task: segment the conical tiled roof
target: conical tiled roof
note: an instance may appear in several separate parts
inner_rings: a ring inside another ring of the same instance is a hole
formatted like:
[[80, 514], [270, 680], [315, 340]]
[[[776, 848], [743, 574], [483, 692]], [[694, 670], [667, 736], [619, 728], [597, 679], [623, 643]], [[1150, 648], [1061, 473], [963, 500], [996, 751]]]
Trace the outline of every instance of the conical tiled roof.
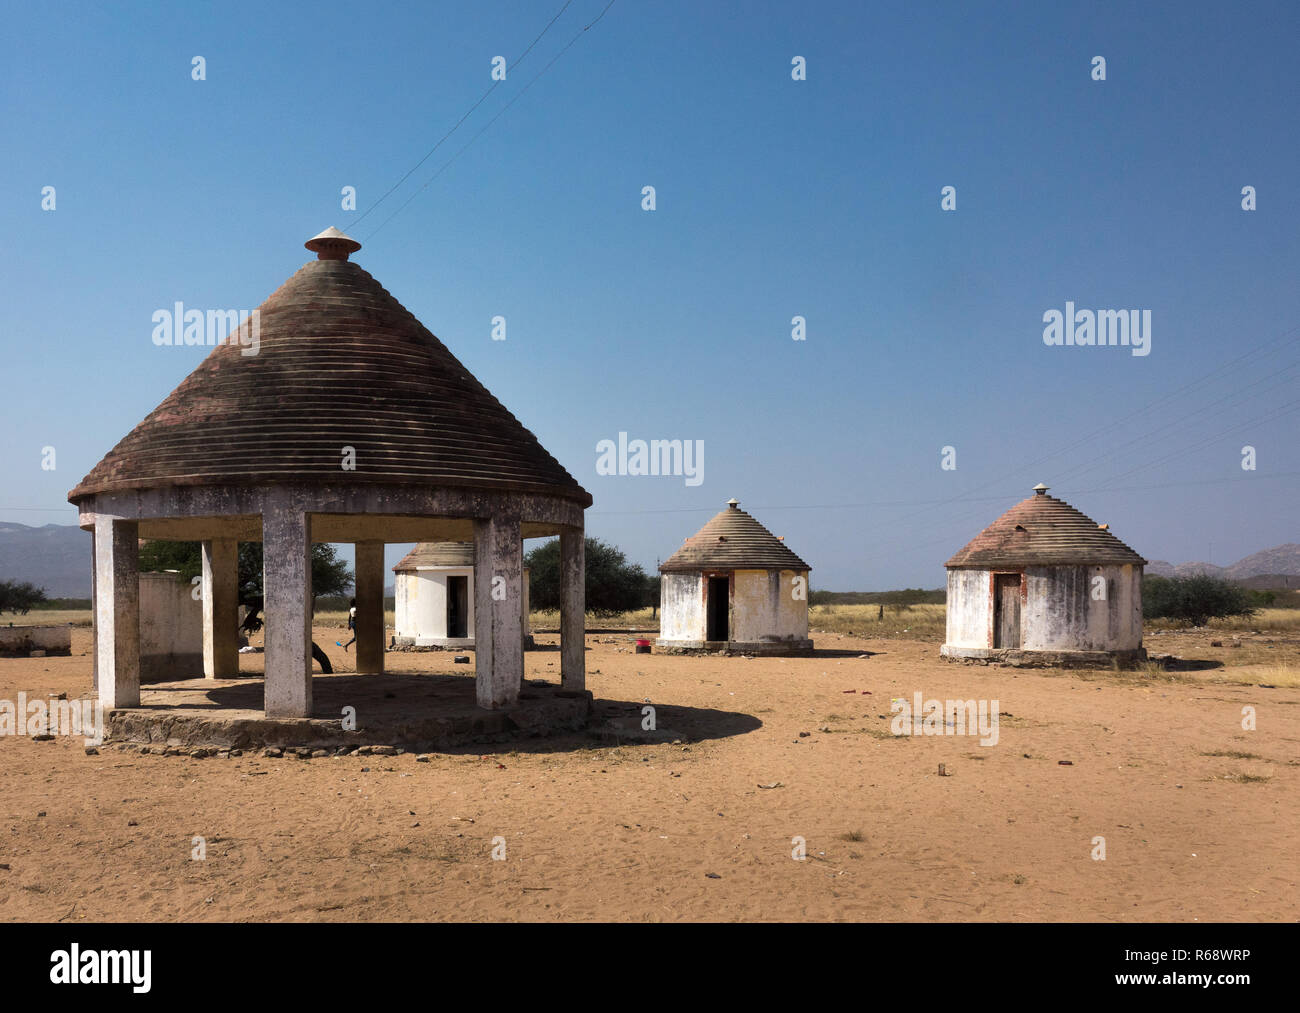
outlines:
[[[333, 229], [307, 242], [320, 258], [306, 264], [259, 307], [259, 354], [243, 356], [240, 344], [219, 344], [155, 410], [118, 443], [68, 496], [72, 501], [97, 492], [191, 485], [302, 482], [411, 484], [470, 487], [558, 495], [590, 506], [591, 497], [504, 406], [470, 374], [451, 352], [367, 272], [346, 258], [360, 245]], [[355, 447], [355, 471], [341, 468], [345, 446]]]
[[1004, 566], [1082, 564], [1145, 564], [1146, 560], [1111, 533], [1063, 501], [1046, 495], [1047, 486], [1039, 485], [1034, 495], [1014, 506], [985, 529], [944, 565], [951, 568], [986, 568]]
[[739, 509], [737, 501], [732, 499], [725, 510], [715, 516], [659, 567], [660, 572], [686, 572], [708, 569], [773, 569], [809, 571], [810, 567], [782, 542], [749, 514]]
[[475, 546], [473, 542], [423, 542], [418, 544], [393, 567], [394, 572], [412, 571], [418, 566], [452, 566], [456, 567], [473, 566], [475, 561]]

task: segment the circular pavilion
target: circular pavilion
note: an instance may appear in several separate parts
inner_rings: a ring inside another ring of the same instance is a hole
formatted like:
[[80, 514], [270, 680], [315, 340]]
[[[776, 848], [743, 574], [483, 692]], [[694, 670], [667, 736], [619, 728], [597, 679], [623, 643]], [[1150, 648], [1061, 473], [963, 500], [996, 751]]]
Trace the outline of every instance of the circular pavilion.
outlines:
[[[445, 542], [441, 543], [419, 543], [394, 567], [395, 611], [394, 647], [473, 648], [475, 644], [474, 597], [468, 592], [474, 585], [474, 544], [466, 542]], [[529, 625], [529, 570], [524, 566], [521, 599], [521, 624], [525, 648], [532, 646]]]
[[361, 245], [332, 227], [304, 244], [317, 255], [279, 288], [99, 462], [69, 494], [93, 540], [96, 690], [107, 709], [140, 705], [140, 647], [137, 548], [139, 539], [198, 540], [203, 546], [204, 673], [208, 678], [237, 677], [237, 544], [257, 540], [264, 545], [265, 665], [263, 704], [267, 718], [306, 718], [312, 716], [310, 547], [313, 542], [355, 543], [357, 616], [356, 671], [381, 674], [384, 666], [384, 543], [465, 541], [474, 545], [477, 705], [488, 710], [513, 707], [524, 675], [521, 618], [523, 538], [560, 535], [562, 563], [561, 668], [563, 690], [584, 691], [583, 513], [593, 499], [439, 340], [350, 257]]
[[1143, 660], [1141, 582], [1145, 560], [1109, 531], [1063, 501], [1047, 495], [1048, 487], [1040, 483], [1031, 497], [1013, 506], [948, 561], [946, 639], [940, 653], [947, 658], [1026, 664], [1132, 664]]
[[756, 654], [787, 654], [812, 650], [812, 642], [808, 637], [808, 578], [810, 567], [752, 516], [741, 510], [734, 497], [723, 511], [710, 520], [659, 568], [661, 575], [661, 630], [655, 646], [671, 654], [723, 650]]

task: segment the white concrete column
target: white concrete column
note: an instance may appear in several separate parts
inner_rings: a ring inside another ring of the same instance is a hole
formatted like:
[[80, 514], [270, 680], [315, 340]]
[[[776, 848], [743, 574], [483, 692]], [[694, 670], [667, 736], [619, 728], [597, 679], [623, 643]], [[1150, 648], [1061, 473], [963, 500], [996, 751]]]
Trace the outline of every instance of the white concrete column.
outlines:
[[515, 706], [523, 679], [523, 653], [521, 612], [522, 580], [522, 541], [519, 517], [495, 517], [474, 522], [475, 552], [475, 638], [477, 702], [480, 707], [491, 709]]
[[359, 542], [354, 544], [355, 554], [355, 585], [357, 608], [355, 631], [356, 669], [357, 673], [383, 674], [384, 668], [384, 542]]
[[561, 680], [563, 689], [580, 692], [585, 690], [585, 536], [583, 528], [565, 528], [560, 536], [561, 606], [560, 640], [561, 652]]
[[521, 637], [526, 646], [530, 630], [530, 623], [529, 619], [530, 605], [529, 595], [530, 591], [529, 573], [526, 568], [522, 571], [521, 582]]
[[238, 545], [235, 539], [216, 539], [202, 542], [202, 573], [203, 655], [204, 677], [209, 679], [238, 677], [239, 673], [238, 650]]
[[96, 674], [99, 699], [106, 708], [140, 706], [140, 634], [138, 556], [138, 523], [114, 520], [100, 516], [96, 521], [94, 533], [95, 560], [94, 565], [96, 621]]
[[263, 514], [265, 655], [264, 705], [266, 717], [309, 717], [312, 711], [311, 658], [311, 610], [310, 519], [299, 504], [293, 502], [281, 490], [272, 490], [268, 495]]
[[92, 629], [92, 686], [97, 694], [99, 686], [98, 665], [99, 623], [97, 605], [96, 548], [93, 528], [90, 533], [91, 537], [91, 554], [92, 578], [91, 593]]

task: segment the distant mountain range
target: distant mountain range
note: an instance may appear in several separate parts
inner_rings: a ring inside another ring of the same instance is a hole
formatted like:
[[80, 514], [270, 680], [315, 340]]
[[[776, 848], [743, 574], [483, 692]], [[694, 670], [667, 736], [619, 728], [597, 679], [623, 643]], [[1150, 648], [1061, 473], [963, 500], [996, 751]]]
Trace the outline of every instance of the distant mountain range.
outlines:
[[44, 588], [50, 598], [89, 598], [91, 591], [91, 535], [74, 525], [49, 524], [38, 527], [0, 521], [0, 579], [28, 581]]
[[[1191, 562], [1174, 565], [1165, 561], [1151, 561], [1145, 569], [1145, 573], [1160, 576], [1187, 576], [1200, 573], [1261, 586], [1300, 586], [1300, 582], [1294, 578], [1300, 577], [1300, 544], [1289, 543], [1255, 553], [1225, 567], [1203, 562]], [[1261, 584], [1260, 579], [1265, 577], [1292, 578], [1289, 583]]]
[[[44, 588], [50, 597], [86, 598], [90, 596], [91, 568], [91, 537], [76, 526], [48, 524], [38, 527], [0, 521], [0, 579], [30, 581]], [[1145, 573], [1161, 576], [1184, 576], [1203, 573], [1243, 582], [1252, 587], [1300, 587], [1300, 544], [1288, 543], [1252, 554], [1227, 567], [1201, 562], [1174, 564], [1164, 561], [1152, 561], [1146, 568]]]

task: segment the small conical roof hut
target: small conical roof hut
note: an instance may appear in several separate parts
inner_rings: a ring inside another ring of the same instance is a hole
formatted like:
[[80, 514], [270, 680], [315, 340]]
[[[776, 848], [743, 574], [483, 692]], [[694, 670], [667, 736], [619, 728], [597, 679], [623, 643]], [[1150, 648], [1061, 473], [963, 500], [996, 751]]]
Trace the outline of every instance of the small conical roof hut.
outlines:
[[1142, 644], [1142, 573], [1146, 560], [1116, 536], [1064, 501], [1047, 495], [1048, 487], [1039, 483], [1031, 496], [1006, 511], [947, 561], [946, 635], [942, 656], [969, 661], [1053, 665], [1135, 663], [1146, 657]]
[[777, 537], [744, 510], [733, 497], [722, 512], [712, 518], [659, 567], [661, 574], [661, 617], [659, 649], [671, 652], [730, 650], [752, 653], [801, 653], [813, 648], [808, 636], [808, 575], [811, 568]]

